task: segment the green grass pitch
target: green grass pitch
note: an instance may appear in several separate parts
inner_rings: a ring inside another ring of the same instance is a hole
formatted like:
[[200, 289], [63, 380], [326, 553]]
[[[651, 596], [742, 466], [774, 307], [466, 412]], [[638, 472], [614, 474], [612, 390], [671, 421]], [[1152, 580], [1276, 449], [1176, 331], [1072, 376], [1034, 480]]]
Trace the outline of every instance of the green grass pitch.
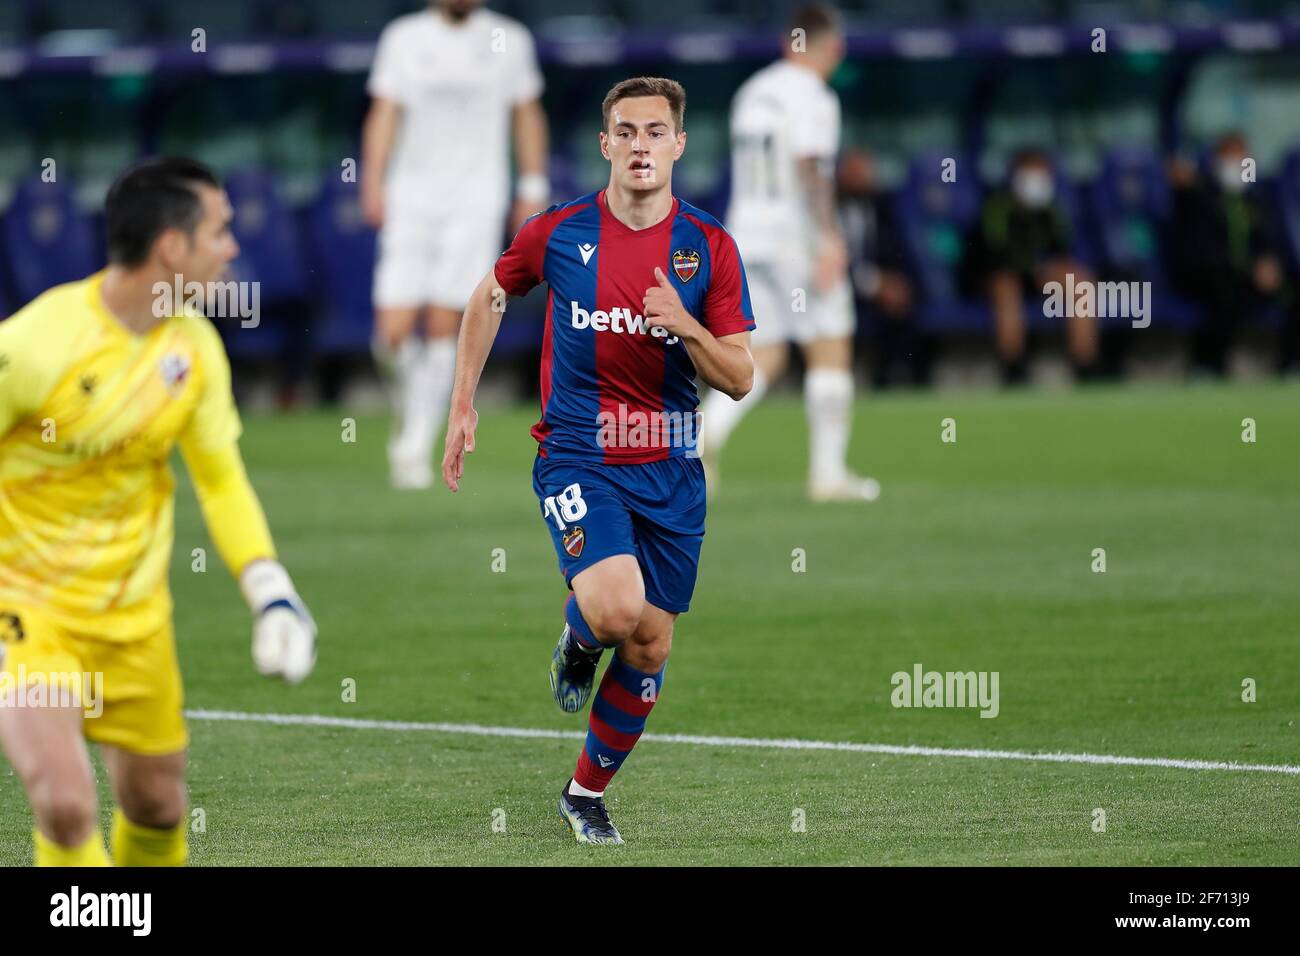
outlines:
[[[803, 493], [806, 441], [801, 403], [773, 399], [742, 425], [727, 452], [720, 498], [712, 505], [693, 610], [679, 620], [663, 696], [647, 731], [1300, 765], [1300, 392], [1294, 385], [1093, 388], [1066, 393], [936, 393], [863, 398], [858, 407], [852, 460], [885, 489], [875, 505], [809, 505]], [[1299, 776], [1273, 773], [731, 747], [643, 741], [607, 794], [626, 848], [577, 847], [554, 808], [577, 754], [578, 741], [192, 720], [190, 793], [206, 827], [191, 836], [193, 864], [1294, 864], [1300, 861]], [[555, 708], [545, 678], [565, 592], [530, 483], [532, 409], [485, 410], [462, 492], [395, 493], [385, 485], [383, 417], [358, 418], [355, 443], [341, 441], [343, 411], [247, 420], [243, 449], [282, 554], [321, 627], [319, 665], [306, 685], [287, 689], [253, 673], [248, 612], [206, 537], [188, 482], [180, 473], [172, 582], [189, 708], [572, 730], [586, 723]], [[890, 676], [919, 664], [937, 671], [998, 671], [1000, 715], [982, 720], [974, 709], [895, 709]], [[18, 783], [6, 764], [0, 775], [0, 864], [30, 861], [30, 817]], [[210, 549], [206, 573], [190, 570], [194, 547]], [[941, 442], [942, 419], [955, 419], [957, 442]], [[1242, 442], [1243, 418], [1256, 420], [1257, 442]], [[1105, 548], [1106, 573], [1092, 571], [1094, 548]], [[1244, 679], [1255, 680], [1257, 701], [1242, 701]], [[493, 572], [494, 549], [504, 549], [505, 573]], [[792, 571], [795, 548], [806, 554], [806, 571]], [[346, 680], [355, 681], [356, 702], [343, 701]]]

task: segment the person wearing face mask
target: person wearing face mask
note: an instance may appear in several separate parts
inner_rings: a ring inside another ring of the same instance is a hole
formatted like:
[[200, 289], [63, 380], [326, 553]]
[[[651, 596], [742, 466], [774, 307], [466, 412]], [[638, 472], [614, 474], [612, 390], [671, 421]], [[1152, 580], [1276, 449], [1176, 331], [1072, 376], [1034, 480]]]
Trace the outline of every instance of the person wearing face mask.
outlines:
[[1295, 359], [1298, 300], [1294, 279], [1286, 276], [1266, 212], [1244, 163], [1248, 156], [1247, 143], [1242, 135], [1231, 131], [1217, 140], [1207, 176], [1198, 176], [1193, 165], [1177, 158], [1170, 165], [1174, 202], [1171, 256], [1174, 282], [1182, 292], [1204, 306], [1205, 317], [1192, 338], [1193, 366], [1198, 374], [1224, 375], [1235, 331], [1240, 322], [1270, 299], [1281, 302], [1288, 315], [1281, 357], [1283, 368]]
[[[1070, 256], [1070, 226], [1056, 201], [1055, 179], [1049, 158], [1041, 149], [1023, 149], [1013, 158], [1006, 187], [989, 195], [968, 242], [964, 269], [967, 287], [988, 296], [994, 315], [996, 345], [1005, 384], [1017, 384], [1025, 381], [1027, 356], [1025, 300], [1037, 301], [1048, 282], [1065, 282], [1066, 273], [1073, 273], [1075, 283], [1093, 280], [1089, 270]], [[1097, 358], [1097, 329], [1094, 316], [1077, 311], [1065, 319], [1068, 349], [1077, 378], [1091, 377]]]

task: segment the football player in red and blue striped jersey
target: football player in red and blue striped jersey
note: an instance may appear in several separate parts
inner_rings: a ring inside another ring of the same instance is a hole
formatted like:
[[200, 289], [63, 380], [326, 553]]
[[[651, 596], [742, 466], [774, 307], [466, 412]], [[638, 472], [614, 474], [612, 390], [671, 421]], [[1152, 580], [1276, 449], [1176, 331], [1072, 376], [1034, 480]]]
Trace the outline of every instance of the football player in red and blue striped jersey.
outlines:
[[604, 98], [600, 149], [612, 166], [608, 187], [530, 218], [475, 292], [464, 315], [443, 467], [444, 480], [454, 492], [463, 478], [465, 453], [473, 451], [477, 417], [472, 400], [508, 296], [520, 296], [544, 281], [549, 288], [541, 365], [541, 418], [531, 432], [539, 444], [532, 482], [569, 588], [565, 626], [550, 669], [552, 692], [563, 711], [579, 712], [591, 695], [598, 659], [606, 648], [616, 649], [592, 703], [586, 742], [559, 807], [580, 843], [622, 844], [601, 795], [638, 740], [659, 695], [676, 617], [688, 609], [696, 578], [706, 510], [703, 470], [698, 455], [697, 378], [737, 401], [753, 387], [749, 334], [755, 327], [743, 266], [734, 241], [716, 219], [672, 195], [672, 167], [685, 150], [684, 89], [671, 79], [641, 77], [620, 82]]

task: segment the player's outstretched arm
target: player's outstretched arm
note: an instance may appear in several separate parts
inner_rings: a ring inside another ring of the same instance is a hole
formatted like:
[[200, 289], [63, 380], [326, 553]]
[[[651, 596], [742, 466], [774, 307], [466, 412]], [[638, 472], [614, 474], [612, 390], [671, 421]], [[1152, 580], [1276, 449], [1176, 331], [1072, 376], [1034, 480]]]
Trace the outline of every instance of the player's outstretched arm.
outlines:
[[459, 491], [459, 483], [464, 473], [464, 454], [473, 452], [478, 415], [473, 406], [473, 399], [487, 358], [498, 331], [507, 301], [507, 294], [491, 269], [475, 289], [465, 310], [460, 329], [454, 383], [446, 435], [442, 472], [445, 482], [452, 492]]
[[209, 532], [222, 559], [236, 579], [254, 617], [253, 654], [256, 669], [265, 676], [278, 676], [293, 685], [306, 678], [315, 664], [316, 624], [296, 591], [286, 569], [278, 561], [263, 511], [249, 480], [235, 441], [210, 448], [188, 439], [181, 446]]
[[647, 320], [679, 338], [686, 347], [701, 379], [713, 388], [738, 401], [748, 394], [753, 384], [753, 360], [749, 347], [749, 332], [745, 331], [716, 338], [697, 320], [686, 311], [677, 292], [662, 269], [655, 267], [656, 286], [647, 290], [643, 302]]

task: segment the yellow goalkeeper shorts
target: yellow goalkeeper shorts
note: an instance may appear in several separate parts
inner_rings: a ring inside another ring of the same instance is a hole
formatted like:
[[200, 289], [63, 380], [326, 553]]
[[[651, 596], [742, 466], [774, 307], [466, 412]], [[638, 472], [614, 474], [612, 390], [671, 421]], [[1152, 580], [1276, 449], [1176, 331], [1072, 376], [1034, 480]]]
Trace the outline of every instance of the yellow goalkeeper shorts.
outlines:
[[32, 607], [0, 606], [0, 706], [81, 706], [84, 714], [84, 732], [86, 739], [144, 755], [170, 754], [187, 748], [188, 735], [183, 716], [183, 692], [171, 620], [160, 630], [129, 642], [96, 639], [92, 622], [83, 630], [64, 627]]

